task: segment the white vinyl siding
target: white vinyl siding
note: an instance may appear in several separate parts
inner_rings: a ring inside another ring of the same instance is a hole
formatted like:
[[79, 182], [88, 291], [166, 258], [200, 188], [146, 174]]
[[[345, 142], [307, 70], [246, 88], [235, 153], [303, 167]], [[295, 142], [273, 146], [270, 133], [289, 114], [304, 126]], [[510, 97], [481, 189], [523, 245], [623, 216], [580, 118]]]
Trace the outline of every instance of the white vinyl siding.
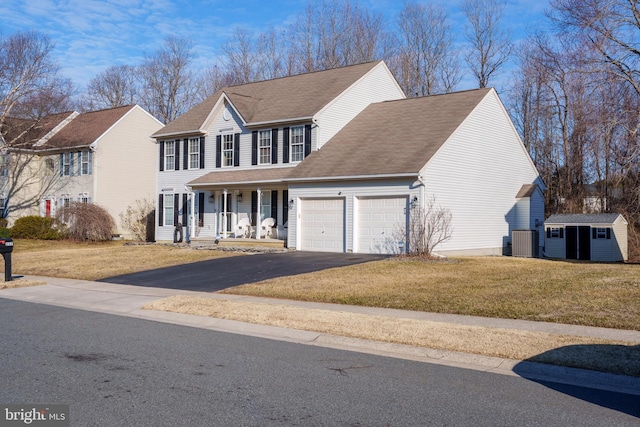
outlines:
[[492, 90], [487, 95], [433, 157], [422, 171], [428, 197], [433, 196], [436, 204], [449, 209], [452, 214], [452, 238], [437, 248], [436, 252], [452, 255], [458, 253], [484, 255], [501, 255], [510, 235], [508, 217], [514, 209], [517, 195], [522, 185], [535, 183], [539, 176], [496, 94]]

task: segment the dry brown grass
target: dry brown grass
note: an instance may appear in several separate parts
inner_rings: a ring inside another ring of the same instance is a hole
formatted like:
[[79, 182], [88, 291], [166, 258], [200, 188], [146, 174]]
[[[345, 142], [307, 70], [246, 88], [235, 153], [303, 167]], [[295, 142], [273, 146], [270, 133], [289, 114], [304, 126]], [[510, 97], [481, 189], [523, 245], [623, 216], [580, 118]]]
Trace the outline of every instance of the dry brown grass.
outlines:
[[[203, 297], [176, 296], [148, 303], [144, 309], [159, 310], [304, 330], [343, 336], [451, 351], [456, 351], [517, 360], [529, 360], [627, 375], [640, 376], [640, 346], [627, 342], [536, 332], [446, 323], [414, 319], [385, 317], [373, 315], [294, 307], [284, 305], [222, 300]], [[570, 351], [575, 345], [587, 350], [578, 352]]]
[[9, 282], [0, 282], [0, 290], [7, 289], [21, 288], [24, 287], [39, 286], [47, 283], [43, 281], [38, 281], [22, 279], [15, 279]]
[[[119, 275], [169, 266], [190, 263], [215, 258], [234, 255], [232, 253], [207, 250], [195, 250], [188, 248], [163, 245], [124, 245], [123, 241], [91, 244], [85, 243], [17, 240], [12, 257], [12, 269], [15, 274], [70, 278], [86, 280], [94, 280]], [[4, 263], [1, 263], [0, 271], [4, 271]]]
[[601, 264], [504, 257], [482, 257], [478, 258], [462, 258], [444, 262], [426, 262], [396, 259], [379, 261], [295, 276], [285, 277], [227, 289], [223, 293], [390, 308], [432, 312], [544, 321], [625, 329], [640, 330], [640, 264]]

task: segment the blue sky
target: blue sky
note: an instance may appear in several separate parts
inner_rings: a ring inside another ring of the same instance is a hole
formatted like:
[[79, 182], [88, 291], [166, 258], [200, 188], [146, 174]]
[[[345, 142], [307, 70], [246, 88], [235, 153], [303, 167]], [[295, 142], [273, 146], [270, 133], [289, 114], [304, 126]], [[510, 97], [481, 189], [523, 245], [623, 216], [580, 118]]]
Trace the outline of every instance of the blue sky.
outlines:
[[[49, 35], [56, 46], [54, 54], [62, 68], [62, 73], [82, 89], [91, 78], [111, 65], [138, 65], [146, 54], [152, 55], [169, 34], [190, 38], [194, 43], [194, 53], [198, 59], [195, 66], [203, 68], [212, 65], [221, 53], [220, 46], [237, 25], [260, 32], [274, 26], [289, 25], [305, 8], [309, 0], [201, 0], [195, 1], [163, 0], [3, 0], [0, 4], [0, 28], [4, 36], [20, 31], [35, 30]], [[503, 23], [517, 39], [525, 36], [527, 28], [544, 25], [544, 11], [548, 6], [548, 0], [508, 0]], [[360, 4], [384, 15], [387, 22], [392, 22], [402, 6], [402, 1], [382, 0], [359, 0]], [[457, 0], [441, 2], [448, 10], [455, 33], [462, 34], [463, 17], [457, 5]]]

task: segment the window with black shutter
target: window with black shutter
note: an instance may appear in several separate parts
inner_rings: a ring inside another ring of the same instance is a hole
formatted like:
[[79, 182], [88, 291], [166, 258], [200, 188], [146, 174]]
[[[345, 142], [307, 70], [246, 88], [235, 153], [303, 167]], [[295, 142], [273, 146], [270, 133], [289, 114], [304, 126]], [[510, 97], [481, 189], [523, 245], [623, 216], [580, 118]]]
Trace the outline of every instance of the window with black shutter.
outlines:
[[304, 156], [307, 157], [311, 152], [311, 125], [305, 125], [305, 133], [304, 152]]
[[275, 221], [274, 226], [278, 225], [277, 224], [277, 204], [278, 192], [277, 190], [273, 190], [272, 192], [271, 190], [271, 216]]
[[278, 129], [272, 129], [271, 154], [271, 163], [273, 164], [277, 164], [278, 162]]
[[252, 131], [252, 165], [257, 165], [258, 163], [258, 131]]
[[200, 169], [204, 169], [205, 167], [205, 139], [204, 137], [200, 137], [200, 147], [199, 145], [200, 154], [199, 165]]
[[240, 166], [240, 133], [236, 133], [234, 136], [234, 167], [236, 167]]
[[160, 171], [164, 171], [164, 164], [165, 166], [164, 157], [164, 151], [165, 145], [164, 141], [160, 141], [162, 142], [159, 142], [159, 169]]
[[288, 197], [288, 190], [283, 190], [282, 207], [282, 219], [283, 225], [287, 223], [288, 221], [288, 206], [289, 208], [288, 202], [289, 204]]
[[222, 149], [222, 136], [217, 134], [216, 139], [216, 168], [220, 168], [221, 167]]
[[283, 128], [283, 163], [289, 163], [289, 150], [290, 146], [289, 139], [289, 129], [290, 128], [287, 127]]

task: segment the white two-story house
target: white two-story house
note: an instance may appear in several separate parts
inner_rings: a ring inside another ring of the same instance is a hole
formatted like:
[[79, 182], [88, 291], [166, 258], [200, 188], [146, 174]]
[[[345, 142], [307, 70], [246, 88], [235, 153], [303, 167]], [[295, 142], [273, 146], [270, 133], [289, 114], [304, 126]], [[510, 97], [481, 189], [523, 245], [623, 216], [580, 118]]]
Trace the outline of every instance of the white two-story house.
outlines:
[[0, 194], [7, 212], [6, 216], [10, 224], [20, 217], [28, 215], [55, 216], [57, 211], [73, 202], [96, 203], [107, 209], [117, 225], [113, 235], [128, 235], [120, 223], [120, 213], [143, 199], [155, 200], [155, 169], [156, 145], [149, 135], [163, 126], [160, 122], [139, 106], [132, 105], [84, 113], [72, 112], [51, 115], [32, 123], [27, 120], [12, 120], [7, 127], [8, 133], [5, 139], [13, 138], [5, 149], [3, 175], [0, 179]]
[[501, 254], [510, 241], [513, 228], [535, 228], [543, 224], [542, 182], [494, 89], [484, 89], [408, 100], [383, 61], [224, 88], [154, 134], [158, 143], [157, 216], [156, 239], [171, 241], [179, 224], [191, 239], [234, 238], [288, 238], [288, 246], [299, 250], [374, 253], [395, 253], [408, 250], [407, 235], [412, 210], [433, 200], [452, 212], [452, 237], [440, 247], [445, 254]]

